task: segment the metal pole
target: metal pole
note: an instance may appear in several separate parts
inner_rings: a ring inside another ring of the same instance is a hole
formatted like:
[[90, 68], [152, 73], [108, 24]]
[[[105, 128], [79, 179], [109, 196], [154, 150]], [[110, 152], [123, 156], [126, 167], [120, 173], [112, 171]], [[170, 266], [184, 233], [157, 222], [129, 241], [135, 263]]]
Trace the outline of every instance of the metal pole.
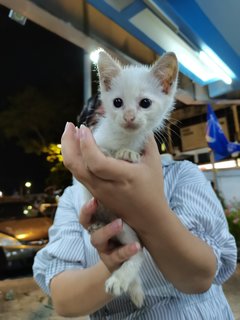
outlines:
[[91, 61], [88, 52], [84, 52], [83, 59], [83, 78], [84, 76], [83, 83], [83, 90], [84, 88], [83, 97], [83, 101], [85, 105], [87, 101], [91, 96], [92, 94], [92, 84], [91, 65]]
[[[92, 88], [91, 65], [91, 61], [88, 52], [84, 51], [83, 62], [83, 69], [84, 73], [83, 74], [84, 78], [83, 80], [84, 84], [83, 85], [84, 89], [83, 96], [83, 100], [84, 104], [86, 104], [88, 99], [91, 97], [92, 93]], [[84, 0], [83, 3], [83, 30], [86, 36], [90, 35], [89, 34], [89, 18], [88, 5], [86, 1], [87, 0]]]
[[235, 131], [235, 138], [238, 142], [240, 139], [240, 127], [238, 117], [237, 105], [232, 105], [232, 110], [234, 123]]
[[215, 167], [214, 154], [214, 153], [211, 149], [210, 152], [210, 160], [213, 167], [212, 171], [213, 173], [213, 178], [214, 188], [217, 194], [219, 192], [218, 187], [217, 175], [217, 171]]

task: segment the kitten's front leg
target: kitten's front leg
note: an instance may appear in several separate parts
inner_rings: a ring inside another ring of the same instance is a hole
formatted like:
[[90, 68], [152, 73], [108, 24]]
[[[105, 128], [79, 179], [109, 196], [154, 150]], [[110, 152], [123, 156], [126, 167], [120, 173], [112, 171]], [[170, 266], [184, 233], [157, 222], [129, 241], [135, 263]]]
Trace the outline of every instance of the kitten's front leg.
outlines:
[[[142, 250], [136, 254], [122, 264], [119, 269], [117, 269], [105, 283], [106, 291], [107, 292], [116, 296], [118, 296], [124, 293], [128, 293], [131, 299], [137, 307], [141, 307], [143, 303], [144, 297], [144, 293], [142, 289], [141, 282], [139, 275], [140, 269], [144, 258]], [[140, 242], [134, 230], [130, 226], [123, 222], [123, 231], [116, 238], [123, 244], [127, 244], [135, 242]]]
[[116, 152], [114, 156], [117, 159], [119, 159], [127, 161], [134, 163], [138, 163], [140, 160], [140, 154], [132, 150], [128, 149], [121, 149], [117, 151]]
[[120, 268], [113, 272], [110, 278], [105, 283], [106, 292], [111, 294], [115, 296], [118, 296], [124, 293], [128, 293], [132, 301], [136, 306], [140, 308], [143, 304], [144, 298], [144, 293], [142, 287], [141, 280], [139, 276], [139, 272], [143, 261], [143, 252], [139, 252], [128, 260], [123, 263]]

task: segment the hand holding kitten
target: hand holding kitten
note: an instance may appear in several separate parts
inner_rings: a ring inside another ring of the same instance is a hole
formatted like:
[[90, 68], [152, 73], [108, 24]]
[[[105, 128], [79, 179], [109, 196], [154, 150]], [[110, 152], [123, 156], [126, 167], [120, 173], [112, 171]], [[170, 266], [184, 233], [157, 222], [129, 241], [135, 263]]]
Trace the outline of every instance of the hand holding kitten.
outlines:
[[[87, 128], [76, 129], [72, 123], [69, 123], [62, 137], [62, 151], [64, 164], [71, 172], [75, 178], [88, 187], [95, 198], [100, 200], [107, 207], [115, 211], [119, 217], [128, 223], [138, 232], [147, 230], [150, 223], [154, 225], [154, 218], [149, 213], [149, 208], [159, 206], [160, 202], [163, 206], [165, 201], [162, 172], [160, 157], [155, 140], [152, 136], [148, 142], [144, 152], [139, 163], [131, 163], [105, 156], [100, 150], [96, 144], [90, 130]], [[81, 138], [80, 135], [81, 130], [85, 131]]]
[[[118, 269], [121, 264], [132, 256], [136, 254], [140, 250], [140, 246], [138, 243], [134, 243], [125, 245], [119, 245], [112, 241], [112, 238], [116, 237], [122, 230], [123, 225], [121, 219], [118, 219], [95, 231], [91, 235], [91, 241], [92, 245], [96, 248], [101, 259], [109, 271], [111, 273]], [[80, 217], [80, 222], [83, 227], [87, 230], [91, 225], [91, 220], [97, 209], [97, 202], [94, 198], [87, 203], [87, 204], [82, 207]]]

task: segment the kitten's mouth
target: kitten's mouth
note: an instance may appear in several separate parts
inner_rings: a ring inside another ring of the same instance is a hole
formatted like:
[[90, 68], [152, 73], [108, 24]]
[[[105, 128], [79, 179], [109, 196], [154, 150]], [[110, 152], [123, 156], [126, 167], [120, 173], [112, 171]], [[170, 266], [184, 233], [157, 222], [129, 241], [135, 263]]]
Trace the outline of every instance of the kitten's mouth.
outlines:
[[135, 123], [125, 123], [123, 124], [122, 125], [122, 126], [124, 129], [131, 130], [131, 131], [139, 129], [140, 125]]

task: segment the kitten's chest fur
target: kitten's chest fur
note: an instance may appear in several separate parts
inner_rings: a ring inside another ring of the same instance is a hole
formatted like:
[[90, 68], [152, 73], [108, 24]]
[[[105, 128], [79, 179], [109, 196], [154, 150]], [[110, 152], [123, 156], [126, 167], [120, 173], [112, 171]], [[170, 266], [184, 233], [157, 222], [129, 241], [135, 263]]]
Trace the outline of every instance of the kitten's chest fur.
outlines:
[[122, 149], [128, 149], [138, 153], [141, 153], [145, 143], [146, 139], [152, 131], [148, 131], [143, 128], [142, 127], [141, 131], [134, 132], [134, 130], [125, 130], [116, 126], [107, 116], [106, 118], [102, 119], [97, 128], [95, 129], [93, 134], [97, 144], [103, 151], [108, 151], [110, 156], [115, 157], [114, 154], [118, 151]]

